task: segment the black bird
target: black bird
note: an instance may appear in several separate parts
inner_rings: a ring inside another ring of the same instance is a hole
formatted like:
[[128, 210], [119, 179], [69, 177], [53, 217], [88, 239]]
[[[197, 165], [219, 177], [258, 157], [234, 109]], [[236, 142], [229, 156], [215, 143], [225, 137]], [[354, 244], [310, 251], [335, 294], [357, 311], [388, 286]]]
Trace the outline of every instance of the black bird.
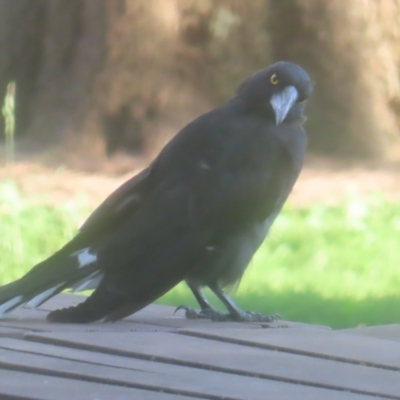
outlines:
[[[214, 319], [251, 320], [270, 320], [272, 317], [240, 310], [220, 288], [231, 285], [240, 279], [252, 257], [264, 239], [287, 198], [301, 170], [306, 149], [306, 134], [302, 127], [305, 103], [312, 91], [312, 83], [307, 73], [298, 65], [288, 62], [279, 62], [258, 72], [239, 86], [235, 96], [224, 105], [197, 118], [181, 130], [163, 149], [150, 166], [125, 183], [107, 198], [91, 215], [74, 238], [56, 253], [34, 267], [23, 277], [0, 288], [0, 315], [26, 304], [36, 307], [58, 293], [68, 288], [79, 290], [95, 288], [91, 296], [75, 307], [53, 311], [48, 316], [49, 321], [83, 323], [102, 319], [114, 321], [136, 312], [161, 296], [183, 280], [189, 285], [201, 308], [200, 313], [185, 307], [187, 317], [209, 317]], [[207, 285], [218, 297], [228, 310], [226, 314], [213, 310], [200, 289]]]

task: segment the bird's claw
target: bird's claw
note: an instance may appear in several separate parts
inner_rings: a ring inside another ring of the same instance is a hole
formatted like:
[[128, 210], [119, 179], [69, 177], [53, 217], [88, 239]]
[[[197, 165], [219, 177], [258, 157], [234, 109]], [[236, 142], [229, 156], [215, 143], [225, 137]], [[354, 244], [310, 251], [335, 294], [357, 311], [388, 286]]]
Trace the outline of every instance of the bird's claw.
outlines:
[[209, 319], [215, 321], [220, 321], [224, 320], [223, 317], [228, 314], [222, 313], [211, 308], [204, 308], [198, 311], [190, 307], [181, 305], [181, 306], [177, 307], [174, 313], [175, 315], [177, 311], [184, 310], [185, 310], [185, 317], [188, 319]]
[[211, 308], [205, 308], [198, 311], [190, 307], [181, 305], [182, 306], [177, 307], [174, 314], [181, 310], [185, 310], [185, 315], [186, 319], [209, 319], [213, 321], [224, 322], [222, 321], [231, 322], [265, 322], [270, 323], [275, 322], [281, 320], [281, 316], [278, 314], [272, 314], [268, 315], [260, 313], [249, 311], [241, 311], [241, 310], [234, 314], [220, 312]]
[[174, 312], [174, 315], [179, 311], [183, 309], [187, 311], [188, 307], [186, 306], [181, 305], [177, 307]]
[[175, 311], [174, 312], [174, 316], [178, 311], [182, 310], [185, 310], [185, 317], [188, 319], [196, 319], [200, 318], [199, 316], [200, 312], [199, 312], [194, 309], [187, 306], [186, 306], [180, 305], [182, 306], [177, 307]]
[[265, 314], [249, 311], [241, 311], [237, 316], [237, 321], [250, 322], [266, 322], [270, 323], [278, 321], [282, 319], [280, 315], [281, 314]]

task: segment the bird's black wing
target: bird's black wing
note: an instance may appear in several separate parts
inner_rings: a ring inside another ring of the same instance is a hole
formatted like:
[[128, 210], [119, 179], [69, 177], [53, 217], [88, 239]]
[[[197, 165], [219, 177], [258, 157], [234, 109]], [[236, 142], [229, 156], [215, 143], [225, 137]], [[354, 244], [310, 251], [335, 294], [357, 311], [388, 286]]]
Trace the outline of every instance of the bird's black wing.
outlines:
[[27, 274], [17, 281], [4, 286], [0, 290], [0, 315], [26, 303], [30, 301], [32, 306], [36, 307], [49, 298], [67, 288], [73, 288], [74, 290], [93, 289], [97, 286], [101, 276], [98, 266], [95, 262], [91, 263], [82, 268], [80, 253], [89, 255], [89, 260], [95, 258], [88, 253], [91, 246], [105, 236], [109, 235], [128, 215], [133, 214], [139, 205], [145, 190], [145, 183], [150, 173], [150, 166], [126, 182], [108, 197], [87, 219], [76, 236], [59, 250], [47, 259], [34, 266]]
[[185, 278], [196, 261], [202, 257], [208, 246], [224, 235], [232, 234], [254, 222], [259, 222], [267, 218], [283, 204], [298, 174], [292, 163], [284, 142], [277, 138], [272, 126], [251, 118], [240, 118], [223, 110], [216, 110], [187, 126], [164, 150], [154, 162], [152, 168], [152, 184], [140, 206], [96, 250], [98, 265], [104, 272], [105, 290], [125, 298], [124, 311], [115, 312], [112, 320], [134, 312], [156, 299]]
[[[187, 277], [209, 247], [228, 238], [232, 235], [242, 239], [256, 225], [268, 226], [280, 210], [300, 171], [305, 148], [305, 135], [300, 125], [303, 106], [294, 102], [306, 100], [312, 92], [311, 82], [305, 70], [291, 63], [278, 63], [256, 73], [233, 99], [224, 106], [200, 117], [188, 125], [166, 145], [149, 169], [141, 173], [114, 193], [92, 214], [74, 239], [48, 259], [37, 265], [20, 280], [0, 289], [0, 314], [30, 301], [36, 306], [65, 288], [78, 284], [79, 288], [100, 278], [99, 285], [91, 297], [74, 310], [51, 313], [50, 318], [60, 321], [86, 322], [107, 317], [115, 319], [138, 310]], [[258, 234], [257, 243], [263, 238]]]
[[145, 195], [145, 189], [146, 179], [150, 175], [151, 165], [127, 181], [118, 188], [99, 205], [86, 220], [79, 230], [81, 235], [87, 240], [105, 229], [109, 231], [119, 224], [126, 216], [134, 213], [139, 206]]

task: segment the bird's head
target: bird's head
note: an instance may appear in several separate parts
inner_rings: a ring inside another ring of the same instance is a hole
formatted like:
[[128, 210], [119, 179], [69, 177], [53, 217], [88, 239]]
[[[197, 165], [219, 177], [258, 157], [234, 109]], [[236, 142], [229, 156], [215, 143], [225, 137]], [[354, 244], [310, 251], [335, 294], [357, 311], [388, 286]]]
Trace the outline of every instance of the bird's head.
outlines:
[[295, 63], [281, 61], [259, 71], [240, 85], [237, 91], [237, 95], [246, 108], [270, 117], [274, 118], [276, 125], [280, 124], [285, 120], [292, 120], [301, 118], [305, 103], [311, 95], [313, 88], [313, 84], [307, 72], [301, 67]]

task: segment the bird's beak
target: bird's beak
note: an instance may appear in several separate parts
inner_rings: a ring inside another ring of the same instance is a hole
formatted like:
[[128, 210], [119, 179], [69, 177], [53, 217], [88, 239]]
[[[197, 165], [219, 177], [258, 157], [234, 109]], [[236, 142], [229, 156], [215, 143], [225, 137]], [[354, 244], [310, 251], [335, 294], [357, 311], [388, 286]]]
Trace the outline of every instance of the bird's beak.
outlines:
[[276, 124], [279, 125], [286, 117], [291, 108], [296, 101], [298, 97], [298, 93], [297, 89], [293, 86], [289, 86], [285, 88], [285, 89], [278, 93], [274, 94], [271, 98], [270, 102], [274, 111], [275, 115]]

